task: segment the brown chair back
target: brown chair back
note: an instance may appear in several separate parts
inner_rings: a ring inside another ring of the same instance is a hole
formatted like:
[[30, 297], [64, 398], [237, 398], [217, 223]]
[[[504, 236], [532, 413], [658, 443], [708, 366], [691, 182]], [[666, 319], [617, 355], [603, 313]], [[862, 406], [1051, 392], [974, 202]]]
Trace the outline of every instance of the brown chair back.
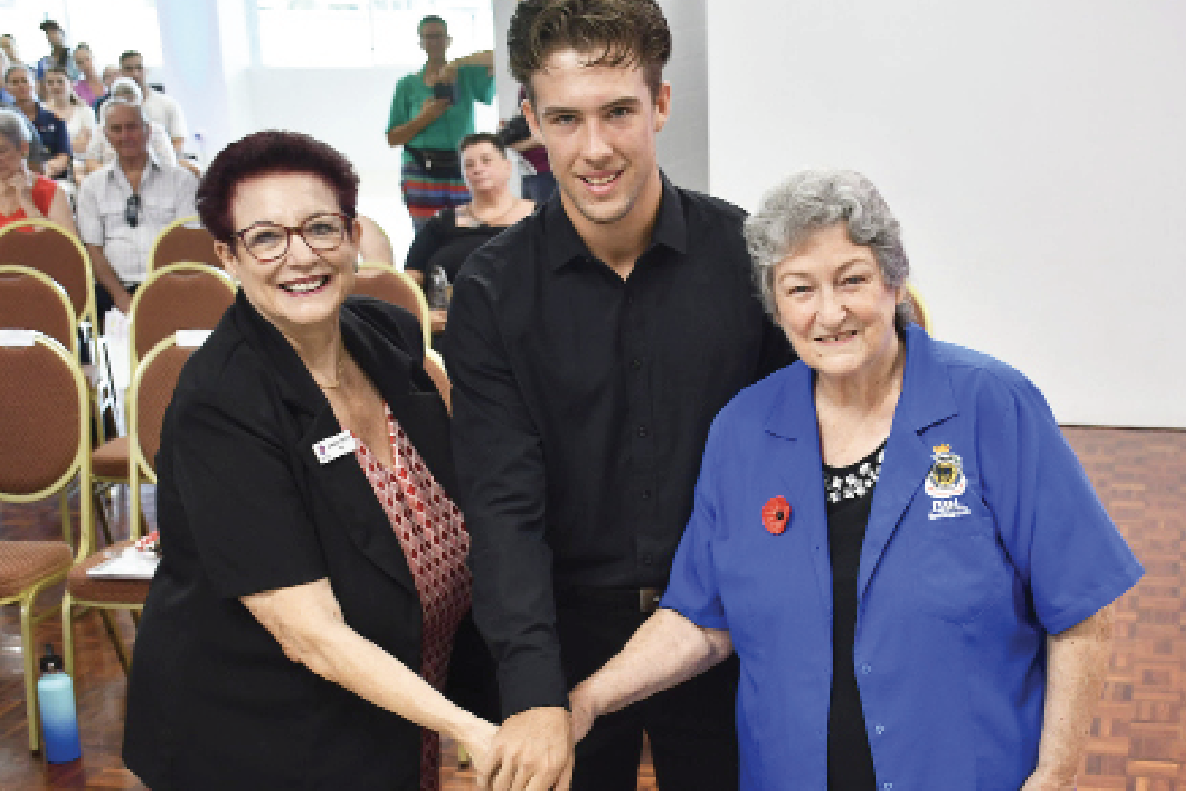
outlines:
[[155, 345], [178, 330], [191, 329], [213, 329], [234, 300], [236, 286], [224, 271], [201, 264], [183, 264], [170, 265], [151, 272], [134, 296], [130, 312], [131, 317], [130, 342], [133, 370], [136, 363]]
[[221, 269], [222, 265], [215, 251], [213, 236], [206, 229], [199, 227], [188, 227], [187, 223], [197, 222], [197, 217], [186, 217], [175, 221], [161, 231], [154, 243], [150, 256], [149, 267], [150, 272], [167, 265], [179, 263], [201, 263]]
[[77, 355], [78, 336], [75, 315], [67, 294], [61, 286], [43, 273], [27, 266], [0, 264], [0, 329], [33, 329], [41, 332], [57, 341]]
[[912, 313], [912, 322], [922, 327], [929, 335], [932, 330], [930, 315], [921, 296], [917, 290], [913, 285], [908, 283], [907, 286], [904, 301], [910, 306]]
[[358, 266], [353, 293], [368, 295], [399, 306], [409, 311], [420, 323], [425, 341], [425, 348], [431, 347], [431, 318], [428, 306], [422, 290], [407, 274], [385, 264], [371, 263], [363, 263]]
[[442, 359], [439, 353], [432, 349], [427, 349], [424, 359], [424, 368], [434, 383], [451, 415], [451, 384]]
[[60, 489], [82, 468], [89, 476], [89, 413], [86, 386], [77, 362], [69, 351], [55, 340], [35, 331], [4, 331], [0, 339], [0, 437], [0, 499], [19, 501], [39, 500]]
[[164, 416], [170, 403], [181, 371], [194, 349], [177, 345], [174, 335], [157, 344], [143, 360], [138, 368], [135, 389], [135, 405], [130, 404], [133, 423], [130, 436], [135, 438], [134, 457], [138, 457], [143, 471], [155, 482], [155, 458], [160, 446], [160, 439]]
[[28, 219], [7, 224], [0, 232], [0, 262], [26, 266], [43, 272], [63, 287], [69, 296], [77, 322], [94, 321], [94, 289], [91, 265], [85, 250], [80, 241], [60, 226], [47, 220]]

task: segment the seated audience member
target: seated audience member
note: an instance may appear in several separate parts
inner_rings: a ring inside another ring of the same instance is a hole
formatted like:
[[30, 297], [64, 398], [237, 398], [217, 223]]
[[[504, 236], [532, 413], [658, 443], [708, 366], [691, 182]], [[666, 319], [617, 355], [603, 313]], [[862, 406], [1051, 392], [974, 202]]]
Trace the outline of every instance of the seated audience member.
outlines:
[[73, 84], [75, 94], [84, 102], [93, 109], [96, 102], [106, 91], [106, 86], [96, 70], [93, 55], [88, 45], [84, 43], [79, 43], [74, 52], [75, 62], [78, 68], [80, 77]]
[[100, 111], [102, 105], [111, 95], [111, 90], [114, 83], [121, 76], [119, 66], [109, 64], [103, 68], [101, 77], [104, 87], [103, 93], [97, 97], [93, 105], [97, 115]]
[[[0, 106], [7, 106], [15, 103], [15, 99], [7, 91], [4, 87], [2, 78], [0, 80]], [[0, 49], [0, 77], [6, 74], [12, 62], [4, 49]]]
[[72, 152], [79, 157], [86, 151], [96, 126], [94, 112], [88, 103], [81, 100], [75, 93], [64, 69], [55, 66], [48, 70], [46, 76], [46, 107], [66, 123]]
[[54, 181], [33, 171], [26, 160], [33, 135], [24, 117], [14, 109], [0, 108], [0, 227], [20, 219], [48, 219], [62, 226], [72, 233], [77, 234], [66, 195]]
[[361, 236], [359, 242], [359, 261], [370, 263], [385, 263], [395, 266], [395, 258], [388, 234], [373, 220], [361, 214], [357, 217], [361, 231]]
[[[241, 283], [235, 303], [181, 373], [161, 434], [157, 503], [163, 556], [144, 607], [129, 686], [123, 761], [150, 789], [348, 789], [352, 791], [440, 791], [439, 731], [453, 737], [484, 768], [495, 727], [445, 696], [446, 684], [459, 691], [458, 659], [484, 653], [485, 683], [463, 685], [475, 693], [493, 687], [492, 663], [468, 619], [471, 583], [466, 564], [469, 542], [462, 514], [450, 499], [454, 484], [447, 408], [425, 370], [423, 340], [415, 319], [401, 308], [366, 297], [351, 297], [358, 253], [357, 174], [340, 152], [297, 132], [253, 133], [217, 154], [202, 181], [199, 200], [202, 222], [214, 237], [223, 266]], [[309, 445], [312, 435], [338, 444], [324, 454]]]
[[[116, 159], [116, 151], [103, 133], [102, 125], [105, 103], [100, 105], [98, 129], [91, 139], [84, 156], [84, 170], [87, 175]], [[160, 123], [150, 122], [149, 147], [161, 165], [178, 166], [176, 154], [165, 128]], [[120, 77], [113, 82], [111, 95], [119, 98], [126, 103], [137, 105], [142, 104], [142, 95], [138, 86], [130, 79]]]
[[65, 42], [65, 32], [55, 20], [45, 20], [38, 27], [44, 32], [51, 49], [50, 54], [44, 56], [37, 61], [35, 68], [35, 74], [38, 96], [44, 97], [46, 93], [45, 79], [51, 66], [66, 69], [70, 80], [75, 80], [80, 76], [72, 54]]
[[14, 38], [11, 33], [0, 34], [0, 49], [9, 60], [10, 65], [15, 65], [23, 63], [18, 54]]
[[440, 266], [451, 283], [470, 253], [511, 225], [530, 214], [535, 205], [532, 201], [514, 196], [510, 184], [513, 169], [504, 147], [495, 134], [478, 133], [465, 136], [459, 146], [463, 177], [472, 197], [471, 202], [452, 208], [442, 209], [419, 230], [409, 250], [405, 263], [405, 271], [428, 292], [431, 284], [431, 273]]
[[196, 214], [195, 198], [197, 179], [192, 173], [180, 167], [160, 163], [148, 147], [149, 123], [141, 106], [114, 97], [103, 108], [103, 131], [116, 152], [116, 159], [85, 178], [79, 190], [77, 214], [80, 234], [91, 258], [97, 283], [96, 298], [99, 316], [103, 316], [112, 305], [127, 314], [132, 294], [145, 277], [152, 244], [161, 230], [176, 219]]
[[45, 149], [46, 157], [42, 166], [42, 172], [51, 178], [61, 178], [67, 174], [72, 153], [66, 122], [38, 102], [33, 92], [33, 84], [30, 71], [26, 66], [18, 65], [9, 68], [5, 76], [5, 87], [15, 100], [14, 106], [22, 112], [34, 126]]
[[134, 81], [141, 91], [143, 105], [146, 116], [149, 120], [163, 125], [169, 136], [180, 164], [187, 134], [186, 120], [178, 103], [170, 96], [154, 89], [147, 83], [146, 72], [141, 54], [130, 50], [121, 54], [119, 61], [121, 75]]

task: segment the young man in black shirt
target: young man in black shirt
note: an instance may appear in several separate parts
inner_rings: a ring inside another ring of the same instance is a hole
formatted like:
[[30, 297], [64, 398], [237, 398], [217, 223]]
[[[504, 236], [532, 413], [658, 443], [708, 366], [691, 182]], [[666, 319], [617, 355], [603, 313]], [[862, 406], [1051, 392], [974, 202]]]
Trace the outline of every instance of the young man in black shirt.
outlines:
[[765, 316], [755, 296], [737, 206], [670, 185], [656, 164], [656, 138], [671, 110], [671, 89], [661, 76], [672, 46], [666, 20], [654, 0], [526, 0], [517, 6], [508, 37], [512, 72], [528, 91], [523, 113], [546, 146], [559, 189], [548, 204], [474, 253], [457, 278], [448, 324], [454, 407], [454, 445], [461, 499], [471, 537], [475, 616], [498, 661], [505, 725], [495, 740], [493, 776], [498, 789], [574, 788], [607, 791], [635, 788], [643, 731], [649, 734], [658, 783], [663, 790], [736, 788], [738, 767], [733, 707], [738, 668], [732, 660], [687, 683], [600, 720], [577, 748], [573, 772], [566, 692], [615, 654], [654, 608], [687, 519], [705, 438], [715, 413], [740, 389], [793, 359], [786, 338]]

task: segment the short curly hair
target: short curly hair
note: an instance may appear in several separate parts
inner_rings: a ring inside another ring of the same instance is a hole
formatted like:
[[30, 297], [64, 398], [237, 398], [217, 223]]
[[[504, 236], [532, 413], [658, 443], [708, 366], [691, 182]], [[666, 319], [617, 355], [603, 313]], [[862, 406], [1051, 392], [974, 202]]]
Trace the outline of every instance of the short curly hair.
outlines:
[[350, 161], [334, 148], [304, 133], [270, 130], [251, 134], [227, 146], [214, 158], [202, 179], [197, 192], [197, 206], [202, 224], [217, 240], [230, 245], [235, 238], [231, 206], [237, 186], [250, 178], [274, 174], [308, 174], [322, 178], [336, 194], [341, 212], [351, 219], [356, 218], [359, 178]]
[[[752, 260], [754, 276], [763, 305], [769, 314], [776, 317], [773, 280], [775, 267], [815, 232], [841, 223], [845, 224], [851, 243], [872, 249], [885, 283], [893, 288], [905, 283], [909, 275], [909, 261], [902, 244], [899, 225], [886, 202], [872, 182], [860, 173], [847, 170], [806, 170], [793, 175], [764, 195], [758, 211], [745, 220], [744, 233]], [[908, 304], [898, 305], [898, 321], [911, 320], [912, 314]]]
[[672, 46], [671, 34], [664, 14], [656, 0], [521, 0], [513, 14], [508, 31], [508, 45], [510, 69], [514, 78], [526, 88], [529, 100], [534, 104], [531, 76], [542, 69], [547, 58], [557, 50], [570, 48], [583, 53], [593, 53], [588, 65], [613, 66], [642, 66], [652, 96], [657, 96], [662, 84], [662, 70], [670, 58]]

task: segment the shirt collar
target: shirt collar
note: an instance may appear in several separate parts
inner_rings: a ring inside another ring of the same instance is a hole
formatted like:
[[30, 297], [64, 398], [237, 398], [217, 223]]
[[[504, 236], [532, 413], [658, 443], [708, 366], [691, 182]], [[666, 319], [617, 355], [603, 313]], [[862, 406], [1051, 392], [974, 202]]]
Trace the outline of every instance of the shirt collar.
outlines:
[[[557, 269], [579, 258], [595, 259], [585, 242], [579, 235], [563, 206], [557, 189], [541, 211], [548, 263], [553, 269]], [[662, 195], [658, 214], [646, 252], [660, 244], [682, 255], [687, 252], [687, 226], [680, 194], [661, 171]]]
[[[955, 415], [958, 411], [947, 368], [941, 357], [940, 346], [920, 327], [910, 323], [904, 333], [906, 357], [902, 388], [893, 422], [894, 431], [904, 427], [920, 432]], [[776, 400], [766, 420], [766, 430], [773, 435], [791, 439], [811, 436], [815, 429], [816, 415], [813, 392], [814, 375], [804, 362], [798, 360], [784, 374], [784, 395]]]
[[111, 162], [110, 177], [117, 183], [121, 183], [125, 184], [134, 192], [142, 192], [145, 183], [150, 173], [162, 171], [162, 166], [154, 151], [150, 146], [147, 152], [148, 159], [145, 171], [142, 175], [141, 188], [139, 191], [131, 185], [129, 180], [123, 171], [118, 156]]

